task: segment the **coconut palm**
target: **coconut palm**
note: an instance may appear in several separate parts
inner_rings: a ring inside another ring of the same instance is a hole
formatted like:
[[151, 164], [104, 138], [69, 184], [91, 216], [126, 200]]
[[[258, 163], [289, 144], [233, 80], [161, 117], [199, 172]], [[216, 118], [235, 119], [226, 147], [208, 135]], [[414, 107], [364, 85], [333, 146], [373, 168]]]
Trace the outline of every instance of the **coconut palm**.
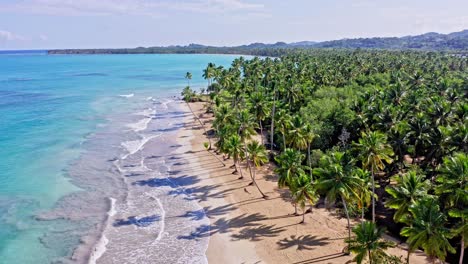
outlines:
[[[372, 179], [372, 191], [375, 195], [375, 173], [385, 168], [385, 163], [391, 163], [392, 161], [393, 151], [390, 145], [387, 144], [387, 139], [386, 135], [380, 132], [376, 131], [366, 133], [362, 133], [361, 137], [355, 145], [359, 152], [359, 156], [362, 161], [363, 167], [371, 171]], [[375, 222], [375, 197], [373, 194], [372, 199], [372, 221]]]
[[185, 76], [185, 79], [187, 79], [187, 85], [190, 86], [190, 81], [192, 78], [192, 74], [189, 72], [187, 72]]
[[291, 120], [289, 124], [290, 125], [287, 135], [288, 133], [288, 140], [290, 143], [291, 147], [301, 150], [303, 150], [307, 149], [308, 145], [308, 135], [305, 130], [305, 123], [302, 117], [298, 115], [295, 115]]
[[436, 199], [428, 196], [427, 198], [418, 200], [408, 208], [411, 215], [410, 226], [405, 227], [402, 229], [400, 234], [405, 237], [408, 237], [407, 241], [410, 252], [418, 248], [423, 248], [424, 251], [432, 261], [433, 264], [437, 258], [444, 260], [448, 252], [455, 253], [456, 251], [450, 244], [448, 240], [450, 236], [450, 229], [445, 226], [446, 222], [446, 217], [440, 209]]
[[416, 201], [425, 197], [428, 195], [428, 191], [430, 187], [430, 184], [428, 180], [424, 180], [424, 176], [419, 174], [414, 170], [413, 170], [403, 175], [398, 175], [394, 177], [395, 185], [386, 188], [386, 192], [392, 196], [386, 203], [386, 207], [396, 209], [393, 219], [397, 222], [403, 222], [405, 217], [409, 212], [409, 207]]
[[277, 125], [278, 129], [282, 136], [283, 142], [283, 151], [285, 151], [287, 147], [287, 144], [286, 135], [288, 132], [292, 124], [291, 123], [291, 116], [285, 111], [287, 110], [282, 110], [278, 112], [277, 117]]
[[344, 208], [348, 224], [348, 231], [349, 239], [351, 236], [351, 231], [350, 220], [347, 203], [353, 199], [357, 198], [357, 192], [362, 184], [361, 179], [354, 174], [352, 162], [347, 154], [343, 152], [333, 152], [328, 155], [323, 156], [320, 161], [320, 167], [313, 170], [314, 175], [318, 176], [317, 181], [317, 189], [321, 191], [325, 194], [326, 202], [327, 206], [335, 203], [338, 198], [340, 198]]
[[226, 144], [226, 148], [229, 154], [233, 159], [235, 169], [234, 173], [240, 172], [241, 176], [240, 177], [242, 180], [243, 176], [242, 170], [240, 166], [240, 161], [243, 159], [244, 155], [244, 151], [242, 143], [240, 138], [237, 134], [233, 134], [227, 139]]
[[361, 225], [357, 225], [353, 230], [355, 237], [347, 239], [346, 241], [349, 245], [348, 250], [356, 255], [353, 260], [359, 264], [364, 262], [363, 261], [367, 258], [370, 264], [377, 263], [377, 259], [381, 259], [387, 257], [386, 249], [397, 246], [393, 242], [387, 241], [382, 239], [383, 230], [378, 227], [374, 222], [366, 221]]
[[203, 129], [205, 134], [207, 137], [209, 142], [209, 146], [207, 148], [208, 151], [211, 150], [212, 145], [210, 136], [209, 136], [205, 126], [198, 116], [195, 114], [191, 107], [189, 103], [190, 102], [193, 100], [196, 95], [195, 91], [194, 91], [188, 86], [186, 87], [185, 87], [181, 94], [183, 97], [183, 99], [191, 112], [195, 118], [200, 124]]
[[303, 211], [301, 224], [305, 222], [305, 209], [307, 202], [311, 205], [315, 205], [320, 198], [313, 185], [311, 179], [309, 175], [303, 173], [296, 177], [293, 184], [294, 186], [294, 191], [292, 195], [295, 202]]
[[437, 185], [435, 189], [436, 193], [442, 198], [449, 210], [449, 216], [457, 219], [458, 221], [454, 229], [454, 233], [460, 236], [460, 258], [459, 263], [463, 263], [464, 251], [468, 244], [468, 229], [467, 225], [468, 219], [468, 193], [468, 155], [465, 153], [456, 153], [452, 156], [444, 158], [442, 166], [439, 170], [439, 174], [436, 179]]
[[247, 144], [248, 162], [250, 162], [253, 164], [251, 176], [253, 183], [261, 194], [263, 198], [267, 197], [261, 190], [258, 185], [256, 181], [256, 168], [259, 167], [268, 162], [268, 157], [267, 155], [266, 148], [257, 141], [253, 141]]
[[252, 109], [252, 111], [259, 125], [261, 138], [262, 145], [264, 144], [263, 133], [263, 125], [262, 123], [270, 113], [270, 109], [268, 105], [268, 102], [263, 94], [259, 92], [256, 92], [250, 95], [250, 102]]
[[361, 180], [361, 184], [360, 188], [356, 191], [357, 195], [357, 205], [358, 207], [361, 211], [361, 222], [364, 222], [364, 219], [365, 209], [369, 207], [371, 204], [372, 195], [374, 195], [372, 192], [371, 176], [369, 171], [359, 168], [355, 168], [353, 172], [355, 176], [360, 178]]
[[278, 183], [279, 188], [287, 187], [292, 182], [294, 177], [296, 177], [304, 172], [303, 167], [301, 164], [304, 159], [304, 155], [300, 152], [296, 150], [288, 148], [278, 156], [274, 158], [278, 164], [278, 167], [274, 170], [279, 176]]

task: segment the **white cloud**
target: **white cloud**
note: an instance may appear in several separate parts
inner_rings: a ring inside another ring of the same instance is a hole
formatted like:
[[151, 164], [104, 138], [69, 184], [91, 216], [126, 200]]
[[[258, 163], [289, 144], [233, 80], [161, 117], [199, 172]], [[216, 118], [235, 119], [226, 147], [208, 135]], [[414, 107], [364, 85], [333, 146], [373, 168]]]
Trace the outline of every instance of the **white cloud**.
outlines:
[[183, 1], [179, 0], [26, 0], [16, 3], [4, 4], [0, 3], [0, 12], [12, 12], [55, 15], [113, 15], [117, 14], [148, 15], [155, 16], [163, 14], [168, 10], [206, 13], [221, 12], [252, 11], [259, 12], [265, 7], [260, 4], [247, 3], [247, 0], [187, 0]]
[[5, 41], [27, 40], [24, 37], [13, 33], [5, 30], [0, 30], [0, 40]]
[[41, 41], [47, 41], [48, 40], [48, 36], [44, 34], [41, 34], [38, 36]]

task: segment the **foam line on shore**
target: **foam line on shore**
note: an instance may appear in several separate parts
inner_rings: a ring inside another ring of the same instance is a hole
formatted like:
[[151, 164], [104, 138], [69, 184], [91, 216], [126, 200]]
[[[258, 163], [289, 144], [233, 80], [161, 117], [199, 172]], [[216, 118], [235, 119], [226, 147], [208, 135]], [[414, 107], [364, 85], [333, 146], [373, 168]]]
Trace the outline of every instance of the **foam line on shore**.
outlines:
[[162, 240], [160, 239], [162, 238], [165, 228], [165, 219], [166, 213], [162, 204], [159, 198], [155, 197], [156, 201], [158, 204], [161, 210], [161, 227], [158, 235], [156, 239], [156, 241]]
[[[106, 252], [109, 241], [103, 232], [102, 235], [95, 246], [94, 249], [90, 255], [89, 259], [88, 264], [96, 264], [97, 260]], [[107, 228], [108, 224], [109, 224], [110, 218], [116, 214], [115, 205], [116, 200], [114, 198], [110, 197], [109, 198], [110, 203], [109, 210], [107, 213], [107, 216], [104, 227], [103, 226], [103, 231]]]

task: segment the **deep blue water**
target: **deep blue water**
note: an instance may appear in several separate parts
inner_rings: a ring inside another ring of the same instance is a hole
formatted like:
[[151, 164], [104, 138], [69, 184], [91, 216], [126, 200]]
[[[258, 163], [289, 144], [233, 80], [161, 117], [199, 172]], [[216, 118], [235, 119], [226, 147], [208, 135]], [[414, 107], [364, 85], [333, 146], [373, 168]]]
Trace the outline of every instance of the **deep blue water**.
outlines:
[[39, 214], [54, 209], [58, 200], [81, 189], [70, 181], [68, 173], [69, 166], [86, 151], [85, 144], [89, 137], [113, 121], [109, 117], [125, 115], [138, 109], [147, 98], [156, 97], [160, 98], [178, 95], [180, 91], [187, 83], [184, 77], [187, 70], [193, 73], [192, 87], [203, 87], [206, 82], [201, 77], [203, 69], [208, 62], [228, 66], [235, 56], [213, 55], [46, 55], [44, 51], [0, 52], [0, 263], [48, 263], [61, 257], [68, 257], [79, 242], [79, 237], [70, 236], [69, 240], [52, 243], [46, 242], [51, 233], [58, 230], [67, 230], [67, 226], [72, 224], [65, 220], [52, 222], [40, 221], [35, 217]]

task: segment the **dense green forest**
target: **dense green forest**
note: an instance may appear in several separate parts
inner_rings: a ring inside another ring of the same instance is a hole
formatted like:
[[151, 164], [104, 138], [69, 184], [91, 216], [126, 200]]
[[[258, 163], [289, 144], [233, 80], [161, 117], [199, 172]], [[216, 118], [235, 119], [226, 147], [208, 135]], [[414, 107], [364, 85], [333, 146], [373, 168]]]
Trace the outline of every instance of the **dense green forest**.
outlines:
[[237, 54], [263, 56], [278, 56], [292, 50], [299, 50], [319, 48], [340, 49], [354, 49], [358, 48], [365, 49], [400, 49], [451, 51], [464, 54], [468, 51], [468, 30], [448, 34], [428, 33], [416, 36], [377, 38], [369, 38], [347, 39], [319, 42], [311, 42], [307, 41], [292, 43], [278, 42], [274, 44], [253, 43], [248, 45], [244, 45], [231, 47], [220, 47], [191, 44], [187, 46], [146, 47], [115, 49], [76, 49], [54, 50], [47, 51], [50, 54]]
[[[399, 260], [386, 254], [385, 249], [395, 245], [382, 239], [382, 226], [388, 226], [389, 230], [407, 242], [411, 252], [420, 248], [434, 261], [449, 259], [453, 263], [463, 263], [463, 253], [468, 244], [468, 61], [464, 57], [431, 52], [393, 51], [308, 50], [304, 51], [291, 51], [278, 58], [235, 59], [228, 69], [210, 63], [203, 72], [208, 84], [207, 93], [199, 94], [187, 85], [182, 94], [187, 102], [201, 97], [208, 98], [207, 112], [214, 114], [213, 133], [216, 138], [207, 148], [223, 154], [232, 161], [242, 177], [250, 174], [253, 184], [264, 198], [268, 199], [256, 183], [255, 169], [270, 160], [277, 164], [278, 186], [289, 190], [297, 212], [305, 212], [307, 206], [314, 206], [322, 197], [326, 206], [339, 208], [346, 218], [361, 219], [361, 224], [351, 227], [347, 243], [349, 252], [354, 253], [357, 263], [367, 260], [371, 263], [399, 263]], [[262, 134], [261, 142], [251, 139], [257, 134]]]

